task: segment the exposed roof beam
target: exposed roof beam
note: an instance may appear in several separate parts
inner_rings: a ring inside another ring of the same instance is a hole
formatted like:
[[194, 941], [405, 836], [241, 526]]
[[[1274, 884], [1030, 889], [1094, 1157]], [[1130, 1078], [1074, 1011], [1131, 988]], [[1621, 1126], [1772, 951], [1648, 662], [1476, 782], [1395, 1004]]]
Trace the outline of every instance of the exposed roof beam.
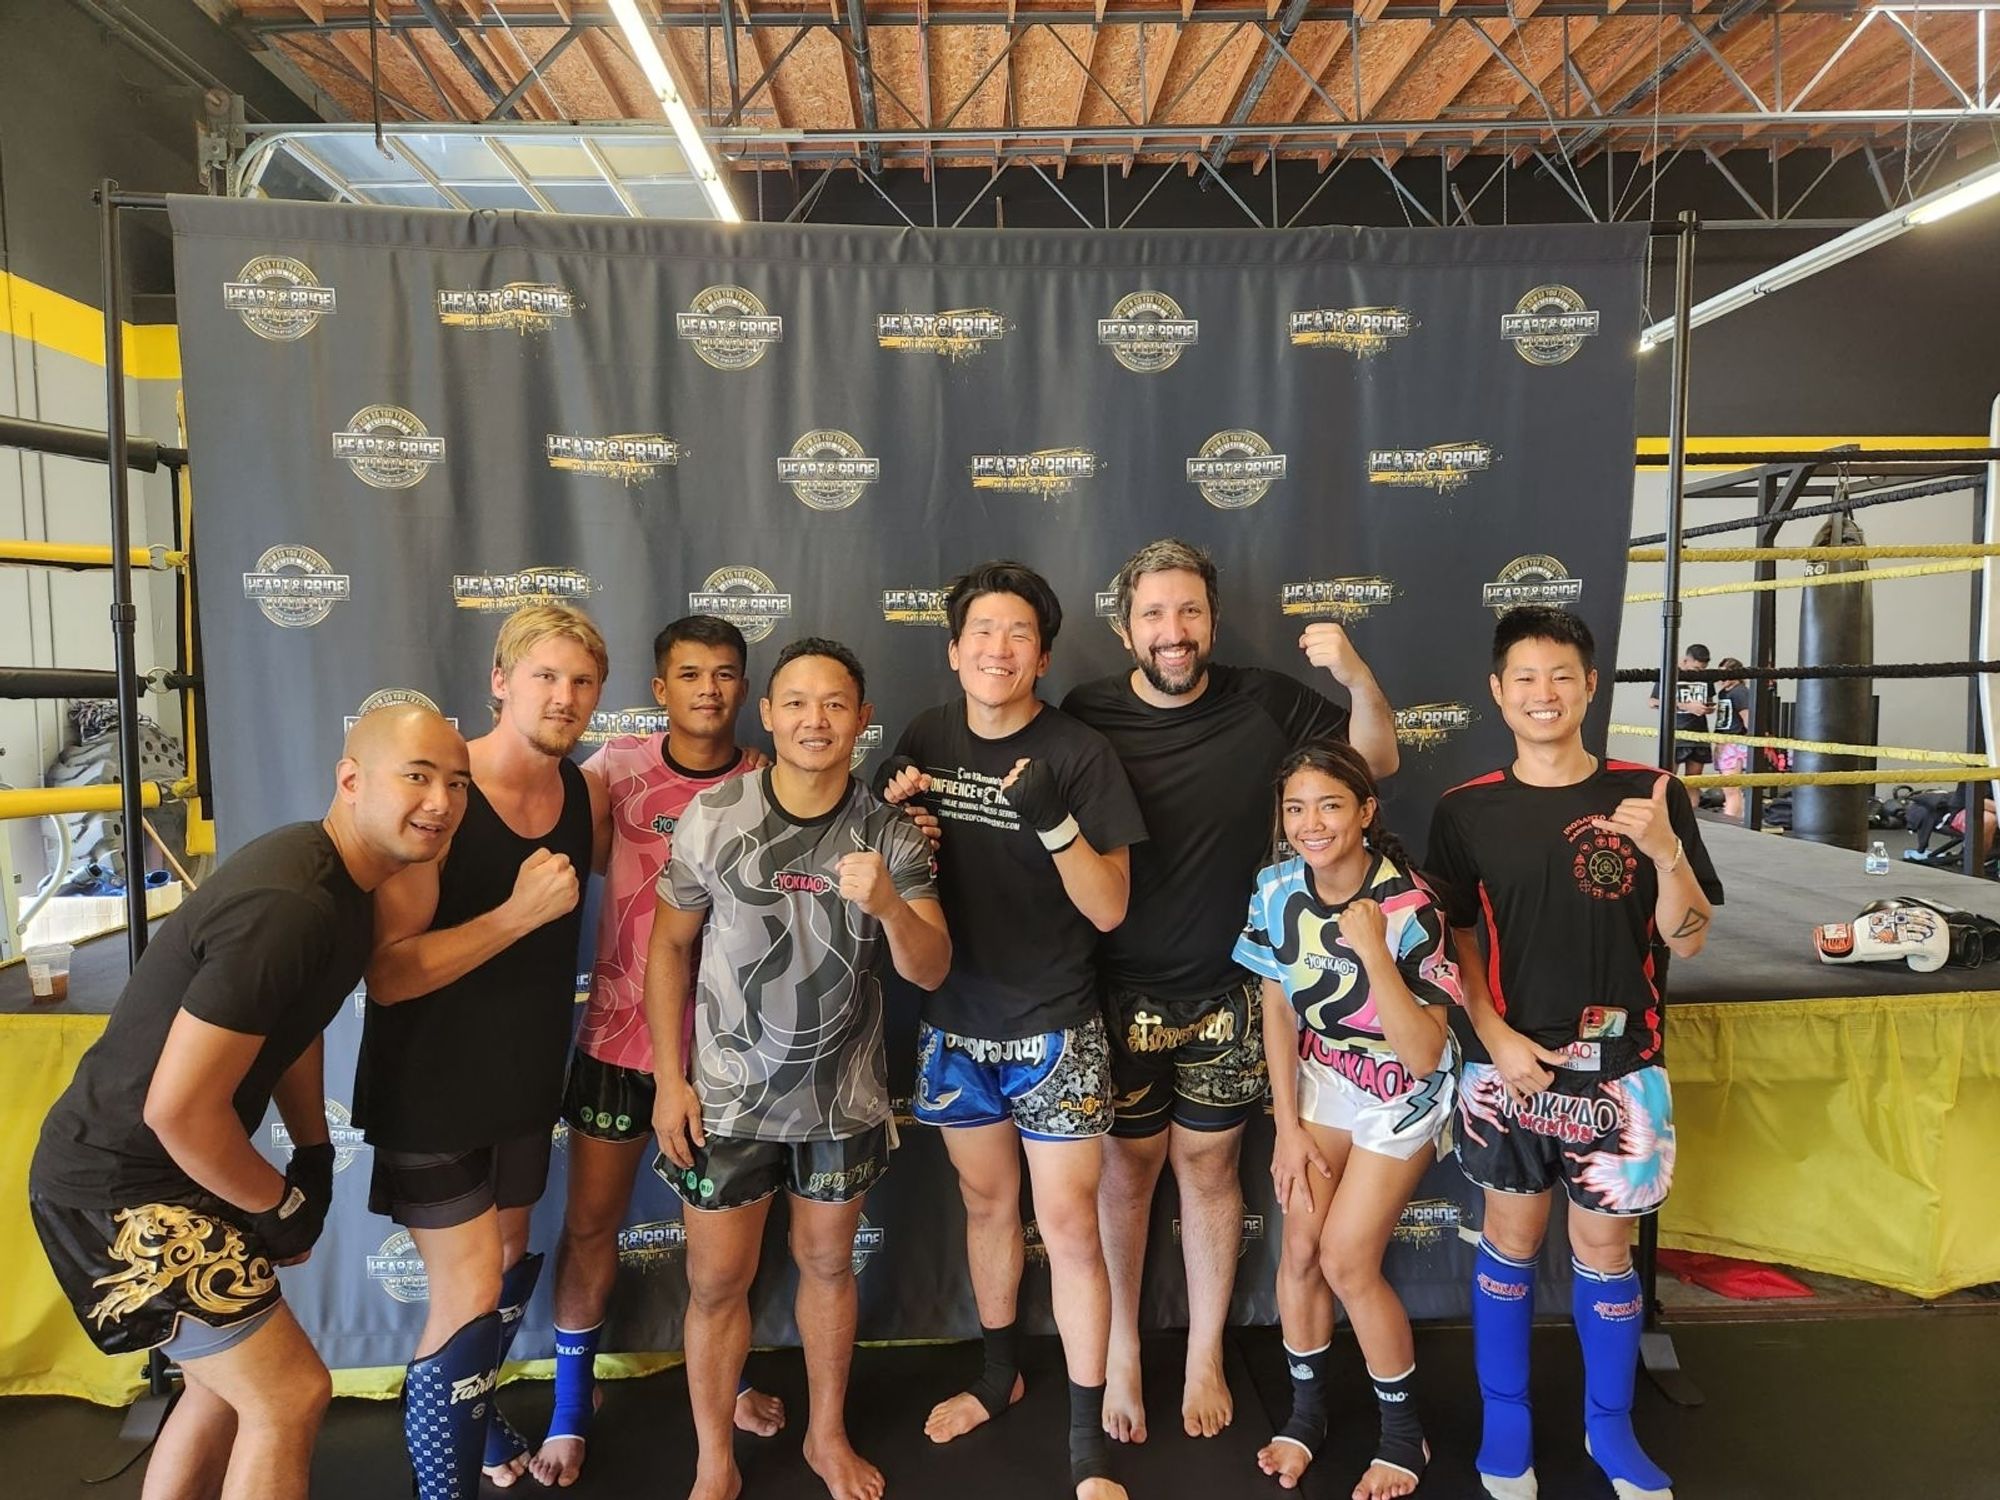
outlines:
[[[855, 73], [855, 87], [859, 102], [859, 121], [864, 129], [871, 132], [879, 128], [875, 90], [875, 79], [868, 38], [868, 24], [864, 0], [846, 0], [846, 17], [851, 40], [849, 46]], [[879, 147], [872, 144], [866, 149], [870, 173], [879, 173], [881, 169], [881, 155]]]
[[[1280, 65], [1283, 54], [1303, 20], [1310, 0], [1289, 0], [1278, 22], [1278, 29], [1275, 35], [1262, 32], [1261, 58], [1248, 85], [1242, 89], [1231, 115], [1232, 124], [1249, 121], [1273, 75]], [[1225, 136], [1215, 146], [1209, 157], [1209, 165], [1217, 170], [1222, 166], [1235, 142], [1235, 136]]]

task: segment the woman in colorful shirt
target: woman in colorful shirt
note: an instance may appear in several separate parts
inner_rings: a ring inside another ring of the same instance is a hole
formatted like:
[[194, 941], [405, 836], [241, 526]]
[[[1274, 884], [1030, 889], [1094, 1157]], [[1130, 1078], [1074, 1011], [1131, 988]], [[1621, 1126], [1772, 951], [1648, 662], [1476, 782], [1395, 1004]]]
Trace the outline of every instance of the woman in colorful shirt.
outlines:
[[[1452, 1108], [1455, 1056], [1445, 1015], [1461, 995], [1440, 912], [1394, 836], [1381, 827], [1375, 784], [1362, 758], [1345, 745], [1318, 742], [1291, 754], [1278, 773], [1278, 830], [1294, 854], [1260, 870], [1234, 958], [1263, 979], [1265, 1039], [1277, 1136], [1271, 1172], [1285, 1224], [1277, 1294], [1294, 1391], [1292, 1417], [1259, 1455], [1259, 1467], [1294, 1489], [1327, 1433], [1326, 1380], [1338, 1296], [1353, 1324], [1379, 1403], [1382, 1435], [1375, 1460], [1354, 1490], [1355, 1500], [1387, 1500], [1412, 1493], [1430, 1456], [1414, 1401], [1414, 1350], [1407, 1314], [1380, 1269], [1390, 1234], [1438, 1147]], [[1288, 1054], [1298, 1058], [1295, 1070], [1275, 1065]]]

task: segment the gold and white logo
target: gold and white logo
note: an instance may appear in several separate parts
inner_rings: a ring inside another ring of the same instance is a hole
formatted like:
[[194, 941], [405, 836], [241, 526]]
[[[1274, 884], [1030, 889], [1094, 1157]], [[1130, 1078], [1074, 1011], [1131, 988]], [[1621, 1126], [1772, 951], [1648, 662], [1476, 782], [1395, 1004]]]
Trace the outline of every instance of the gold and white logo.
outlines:
[[504, 574], [454, 574], [452, 581], [453, 601], [458, 608], [492, 612], [509, 612], [528, 604], [561, 603], [576, 604], [598, 591], [598, 583], [580, 570], [566, 567], [531, 567]]
[[850, 757], [850, 770], [858, 770], [869, 754], [882, 747], [885, 741], [884, 725], [871, 724], [859, 732]]
[[1490, 445], [1477, 441], [1439, 444], [1425, 449], [1378, 449], [1367, 452], [1368, 479], [1371, 484], [1412, 487], [1430, 487], [1441, 495], [1465, 484], [1472, 473], [1490, 470], [1500, 457]]
[[254, 570], [243, 574], [244, 597], [256, 602], [268, 621], [286, 628], [309, 628], [326, 620], [334, 605], [351, 597], [350, 575], [335, 573], [327, 559], [313, 548], [282, 543], [263, 551]]
[[877, 315], [877, 341], [881, 348], [943, 355], [957, 362], [981, 353], [986, 344], [1000, 341], [1011, 327], [1004, 315], [990, 307], [926, 313], [902, 312]]
[[716, 615], [736, 626], [750, 643], [762, 641], [772, 633], [778, 621], [792, 614], [792, 595], [778, 591], [770, 576], [751, 566], [727, 566], [711, 572], [700, 589], [688, 594], [688, 613]]
[[1434, 748], [1477, 721], [1478, 715], [1464, 702], [1449, 701], [1412, 705], [1394, 711], [1395, 732], [1398, 743], [1421, 750]]
[[1392, 1232], [1392, 1240], [1422, 1248], [1427, 1248], [1448, 1240], [1456, 1240], [1462, 1220], [1462, 1211], [1456, 1202], [1443, 1198], [1413, 1200], [1407, 1205]]
[[1156, 373], [1173, 367], [1185, 349], [1199, 342], [1199, 320], [1186, 317], [1180, 305], [1168, 294], [1152, 290], [1138, 290], [1119, 299], [1109, 317], [1098, 319], [1097, 338], [1100, 345], [1109, 348], [1123, 368], [1139, 373]]
[[336, 312], [336, 288], [321, 285], [303, 262], [286, 256], [259, 256], [246, 263], [236, 280], [223, 284], [225, 308], [239, 313], [246, 327], [263, 340], [283, 342], [296, 341], [312, 331], [322, 317]]
[[1094, 593], [1093, 604], [1095, 616], [1102, 619], [1115, 630], [1119, 622], [1119, 605], [1118, 592], [1114, 581], [1113, 585]]
[[798, 499], [813, 510], [830, 511], [848, 509], [860, 499], [865, 486], [880, 479], [880, 459], [866, 455], [857, 439], [840, 430], [815, 429], [804, 433], [794, 444], [790, 453], [776, 460], [780, 481], [790, 485]]
[[1273, 451], [1268, 441], [1256, 432], [1244, 429], [1228, 429], [1210, 436], [1196, 455], [1186, 459], [1186, 479], [1198, 486], [1204, 498], [1215, 507], [1225, 509], [1245, 509], [1263, 498], [1275, 481], [1284, 477], [1287, 466], [1287, 456]]
[[1299, 309], [1289, 314], [1289, 340], [1294, 347], [1332, 347], [1367, 358], [1386, 352], [1392, 341], [1408, 337], [1419, 324], [1412, 311], [1401, 306]]
[[621, 709], [599, 709], [594, 711], [580, 740], [585, 743], [600, 744], [615, 738], [627, 736], [647, 736], [668, 731], [670, 724], [667, 710], [657, 705], [644, 705]]
[[[1241, 1217], [1241, 1235], [1239, 1245], [1239, 1258], [1247, 1255], [1251, 1244], [1263, 1240], [1265, 1233], [1265, 1220], [1263, 1215], [1246, 1212]], [[1172, 1236], [1175, 1243], [1179, 1243], [1182, 1236], [1182, 1220], [1177, 1215], [1172, 1221]]]
[[974, 488], [1036, 494], [1046, 499], [1072, 492], [1078, 480], [1094, 478], [1101, 464], [1095, 452], [1079, 447], [1066, 447], [1015, 454], [981, 454], [972, 456], [969, 467]]
[[1499, 614], [1523, 605], [1573, 606], [1580, 600], [1584, 580], [1570, 576], [1561, 560], [1546, 554], [1528, 554], [1513, 559], [1500, 570], [1496, 580], [1482, 585], [1481, 603]]
[[651, 1269], [682, 1256], [685, 1250], [685, 1228], [683, 1220], [673, 1219], [632, 1225], [619, 1230], [616, 1237], [617, 1259], [621, 1267], [642, 1270]]
[[662, 469], [677, 466], [687, 451], [678, 440], [660, 433], [623, 434], [595, 437], [551, 433], [545, 436], [545, 456], [549, 467], [559, 472], [616, 479], [628, 486], [642, 485], [656, 476]]
[[[367, 1148], [364, 1132], [352, 1124], [350, 1111], [346, 1105], [328, 1097], [323, 1101], [330, 1142], [335, 1149], [334, 1172], [339, 1173], [350, 1165], [358, 1151]], [[273, 1122], [270, 1128], [270, 1139], [274, 1149], [290, 1152], [294, 1141], [282, 1120]]]
[[916, 625], [945, 626], [948, 622], [945, 603], [947, 590], [939, 588], [917, 589], [884, 589], [880, 595], [884, 622]]
[[516, 281], [494, 288], [460, 289], [440, 289], [435, 299], [438, 318], [443, 326], [471, 329], [511, 328], [522, 334], [551, 331], [557, 319], [570, 319], [580, 303], [571, 289], [556, 284]]
[[[435, 713], [440, 712], [437, 703], [427, 695], [418, 690], [405, 688], [387, 688], [374, 691], [365, 698], [353, 713], [344, 718], [343, 732], [353, 729], [361, 717], [376, 709], [401, 704], [413, 704]], [[455, 728], [459, 722], [455, 717], [445, 716], [447, 722]]]
[[375, 488], [400, 489], [413, 487], [425, 477], [431, 465], [446, 462], [445, 438], [430, 434], [422, 421], [408, 410], [394, 405], [380, 404], [364, 407], [354, 415], [346, 429], [332, 434], [334, 456], [347, 460], [358, 478]]
[[1281, 588], [1281, 611], [1283, 615], [1348, 621], [1365, 618], [1376, 609], [1388, 604], [1401, 592], [1392, 580], [1373, 575], [1343, 577], [1287, 583]]
[[1525, 362], [1543, 367], [1563, 364], [1579, 353], [1584, 339], [1600, 332], [1601, 314], [1588, 308], [1580, 294], [1565, 285], [1547, 284], [1530, 289], [1520, 300], [1514, 312], [1501, 316], [1501, 338], [1513, 343], [1516, 351]]
[[773, 344], [783, 339], [783, 317], [771, 314], [756, 294], [736, 285], [720, 285], [704, 289], [692, 299], [689, 309], [676, 315], [677, 336], [691, 343], [700, 358], [716, 369], [741, 370], [755, 366]]
[[365, 1259], [366, 1275], [379, 1283], [391, 1298], [404, 1304], [426, 1302], [428, 1298], [428, 1280], [424, 1259], [417, 1253], [411, 1236], [406, 1229], [398, 1229], [382, 1242], [377, 1252], [367, 1255]]
[[870, 1259], [886, 1245], [886, 1232], [880, 1227], [872, 1224], [864, 1214], [859, 1219], [855, 1233], [851, 1258], [852, 1272], [858, 1277], [864, 1271]]

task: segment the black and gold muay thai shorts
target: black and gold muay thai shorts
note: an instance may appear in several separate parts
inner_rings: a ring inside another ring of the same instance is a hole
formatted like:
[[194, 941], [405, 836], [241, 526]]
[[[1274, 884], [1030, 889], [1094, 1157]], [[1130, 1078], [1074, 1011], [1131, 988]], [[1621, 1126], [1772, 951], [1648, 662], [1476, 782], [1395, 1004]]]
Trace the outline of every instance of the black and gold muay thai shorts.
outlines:
[[175, 1203], [151, 1202], [116, 1208], [76, 1208], [31, 1195], [31, 1216], [56, 1279], [89, 1338], [106, 1355], [138, 1353], [174, 1341], [185, 1320], [200, 1326], [200, 1346], [186, 1353], [208, 1352], [228, 1344], [227, 1331], [245, 1324], [260, 1324], [281, 1299], [279, 1281], [260, 1241], [232, 1219], [227, 1205], [209, 1195], [195, 1194]]
[[1163, 1000], [1113, 983], [1106, 987], [1106, 1011], [1110, 1034], [1111, 1074], [1115, 1092], [1113, 1136], [1144, 1139], [1176, 1125], [1199, 1132], [1222, 1132], [1244, 1124], [1263, 1099], [1269, 1086], [1262, 1030], [1261, 981], [1250, 977], [1215, 996], [1192, 1002]]

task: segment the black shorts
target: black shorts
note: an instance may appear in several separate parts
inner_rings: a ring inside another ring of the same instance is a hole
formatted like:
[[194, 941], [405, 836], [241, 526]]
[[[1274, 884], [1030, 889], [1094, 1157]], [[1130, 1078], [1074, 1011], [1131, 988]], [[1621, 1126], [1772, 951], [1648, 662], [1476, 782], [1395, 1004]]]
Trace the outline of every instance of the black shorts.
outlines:
[[493, 1145], [456, 1152], [422, 1152], [376, 1148], [368, 1208], [409, 1228], [442, 1229], [469, 1222], [489, 1210], [531, 1206], [539, 1200], [546, 1184], [553, 1141], [550, 1130], [541, 1130]]
[[887, 1172], [893, 1139], [890, 1125], [886, 1121], [858, 1135], [835, 1141], [782, 1142], [709, 1135], [705, 1146], [693, 1148], [693, 1166], [682, 1170], [660, 1153], [655, 1156], [653, 1169], [691, 1209], [724, 1210], [752, 1205], [784, 1189], [795, 1197], [818, 1203], [841, 1204], [860, 1198]]
[[183, 1318], [219, 1330], [265, 1316], [280, 1299], [279, 1281], [260, 1241], [236, 1221], [237, 1210], [213, 1196], [195, 1191], [172, 1203], [152, 1202], [125, 1207], [80, 1209], [30, 1195], [30, 1213], [57, 1281], [92, 1343], [107, 1355], [145, 1351], [173, 1339]]
[[565, 1086], [561, 1118], [572, 1130], [591, 1139], [614, 1143], [643, 1140], [651, 1135], [651, 1117], [657, 1089], [652, 1072], [610, 1064], [593, 1057], [579, 1048], [573, 1053]]
[[1711, 760], [1712, 748], [1708, 743], [1678, 743], [1673, 747], [1674, 764], [1690, 764], [1706, 765]]
[[1654, 1064], [1609, 1080], [1563, 1071], [1550, 1088], [1517, 1104], [1491, 1063], [1468, 1061], [1459, 1084], [1458, 1154], [1461, 1170], [1470, 1181], [1491, 1191], [1535, 1196], [1561, 1183], [1572, 1201], [1585, 1211], [1610, 1216], [1639, 1216], [1660, 1207], [1671, 1188], [1676, 1150], [1670, 1086], [1665, 1068]]
[[1110, 1032], [1114, 1112], [1113, 1136], [1144, 1139], [1167, 1129], [1170, 1123], [1201, 1132], [1221, 1132], [1242, 1125], [1266, 1095], [1268, 1079], [1262, 1029], [1261, 981], [1250, 977], [1216, 996], [1193, 1002], [1165, 1001], [1113, 984], [1107, 987], [1106, 1005]]

